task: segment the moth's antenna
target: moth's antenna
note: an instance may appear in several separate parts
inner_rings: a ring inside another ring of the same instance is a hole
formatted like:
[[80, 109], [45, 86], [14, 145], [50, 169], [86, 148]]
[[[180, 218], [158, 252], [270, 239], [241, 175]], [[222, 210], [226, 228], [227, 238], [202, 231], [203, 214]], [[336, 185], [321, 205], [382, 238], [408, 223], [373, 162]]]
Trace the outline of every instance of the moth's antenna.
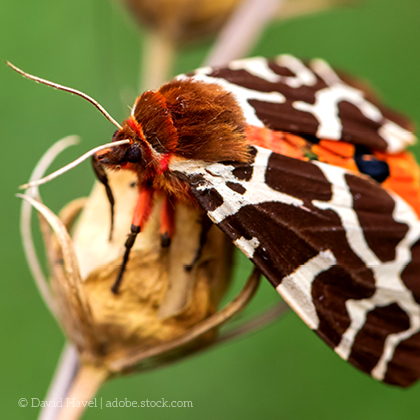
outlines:
[[56, 171], [45, 177], [28, 183], [20, 186], [19, 189], [25, 189], [44, 184], [61, 175], [70, 170], [92, 156], [99, 151], [112, 147], [118, 146], [124, 144], [130, 143], [131, 141], [132, 140], [128, 139], [117, 141], [105, 144], [92, 149], [84, 154], [74, 161]]
[[105, 117], [119, 129], [123, 127], [115, 120], [111, 116], [99, 103], [92, 98], [86, 94], [82, 92], [75, 89], [64, 86], [38, 77], [27, 73], [12, 64], [8, 61], [6, 61], [7, 65], [20, 74], [25, 77], [36, 82], [44, 84], [48, 86], [74, 94], [75, 94], [85, 99], [95, 106]]

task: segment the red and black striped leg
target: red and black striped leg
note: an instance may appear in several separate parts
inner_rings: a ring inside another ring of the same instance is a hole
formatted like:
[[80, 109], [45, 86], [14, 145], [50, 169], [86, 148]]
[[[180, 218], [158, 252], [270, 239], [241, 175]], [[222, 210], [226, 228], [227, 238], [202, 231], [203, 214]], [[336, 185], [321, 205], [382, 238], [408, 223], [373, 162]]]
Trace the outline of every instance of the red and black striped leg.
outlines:
[[125, 252], [123, 257], [123, 261], [121, 266], [116, 280], [111, 289], [114, 294], [118, 294], [118, 290], [122, 280], [129, 257], [130, 252], [135, 242], [137, 236], [141, 229], [140, 226], [131, 225], [131, 232], [128, 237], [125, 243]]
[[131, 231], [125, 243], [125, 251], [120, 269], [116, 280], [110, 291], [117, 295], [129, 258], [130, 252], [135, 242], [137, 236], [144, 227], [151, 213], [153, 206], [153, 196], [154, 190], [146, 184], [139, 187], [139, 194], [134, 212], [133, 221], [131, 227]]
[[161, 226], [160, 230], [161, 234], [161, 245], [164, 249], [170, 246], [171, 241], [174, 231], [174, 213], [175, 209], [173, 200], [170, 199], [169, 196], [165, 196], [160, 216]]
[[106, 173], [102, 165], [98, 161], [95, 155], [91, 159], [93, 169], [97, 179], [104, 185], [106, 193], [110, 206], [110, 214], [111, 218], [110, 223], [109, 242], [112, 240], [114, 225], [114, 216], [115, 200], [111, 189], [108, 180]]
[[202, 254], [203, 248], [206, 242], [208, 233], [213, 224], [213, 223], [208, 217], [206, 214], [204, 214], [201, 223], [202, 228], [201, 230], [198, 249], [197, 248], [196, 254], [193, 260], [190, 264], [185, 265], [184, 267], [186, 271], [191, 271], [200, 258]]

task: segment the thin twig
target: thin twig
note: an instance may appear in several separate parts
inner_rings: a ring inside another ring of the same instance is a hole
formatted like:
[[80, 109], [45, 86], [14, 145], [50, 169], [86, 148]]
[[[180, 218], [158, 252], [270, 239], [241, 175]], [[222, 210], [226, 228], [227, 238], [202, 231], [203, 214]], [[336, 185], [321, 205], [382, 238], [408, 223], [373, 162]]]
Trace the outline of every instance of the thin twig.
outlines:
[[285, 314], [289, 311], [290, 308], [285, 301], [279, 303], [257, 315], [253, 317], [249, 320], [244, 322], [240, 325], [232, 328], [220, 335], [220, 337], [216, 340], [215, 345], [225, 343], [232, 340], [258, 331], [281, 318]]
[[142, 364], [137, 366], [138, 371], [144, 372], [167, 366], [180, 361], [181, 359], [197, 355], [207, 351], [213, 350], [216, 346], [225, 344], [235, 339], [241, 338], [247, 335], [257, 332], [278, 320], [291, 309], [285, 302], [280, 302], [262, 313], [239, 325], [224, 332], [213, 342], [211, 346], [206, 346], [190, 349], [185, 349], [182, 353], [178, 352], [174, 352], [173, 357], [168, 357], [168, 354], [158, 355], [155, 359], [151, 358], [147, 360], [142, 361]]
[[284, 1], [285, 0], [247, 0], [240, 3], [233, 15], [222, 29], [213, 48], [205, 61], [205, 66], [219, 66], [224, 65], [230, 61], [246, 56], [256, 42], [268, 22], [275, 17]]

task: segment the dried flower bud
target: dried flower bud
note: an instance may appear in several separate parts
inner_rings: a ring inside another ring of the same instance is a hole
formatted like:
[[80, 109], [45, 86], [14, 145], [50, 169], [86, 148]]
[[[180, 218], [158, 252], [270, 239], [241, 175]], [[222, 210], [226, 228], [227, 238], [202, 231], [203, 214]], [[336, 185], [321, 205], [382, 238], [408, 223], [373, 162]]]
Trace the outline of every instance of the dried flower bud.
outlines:
[[[118, 295], [111, 293], [111, 287], [115, 280], [121, 263], [124, 240], [129, 229], [136, 193], [133, 175], [126, 170], [111, 175], [111, 185], [116, 197], [116, 221], [113, 241], [108, 242], [109, 220], [108, 204], [102, 186], [96, 186], [91, 196], [85, 203], [78, 201], [67, 206], [61, 214], [62, 221], [40, 203], [32, 202], [44, 216], [56, 234], [46, 240], [52, 272], [51, 282], [62, 324], [71, 341], [77, 346], [82, 362], [97, 365], [107, 365], [108, 360], [116, 361], [124, 358], [126, 353], [132, 355], [133, 348], [139, 350], [152, 347], [180, 336], [189, 329], [215, 312], [227, 286], [230, 276], [231, 245], [220, 231], [214, 228], [210, 231], [199, 262], [190, 272], [184, 267], [193, 260], [198, 244], [201, 228], [199, 209], [178, 205], [176, 211], [176, 232], [169, 250], [160, 246], [158, 218], [159, 205], [157, 205], [145, 230], [139, 237], [135, 245]], [[70, 228], [83, 203], [85, 206], [72, 241], [67, 233], [66, 226]], [[215, 339], [216, 329], [200, 338], [196, 344], [200, 347]]]
[[234, 9], [241, 0], [161, 0], [122, 0], [142, 24], [146, 25], [151, 29], [166, 34], [168, 38], [174, 39], [177, 42], [182, 42], [216, 34]]
[[151, 346], [177, 337], [190, 327], [216, 311], [220, 299], [226, 289], [230, 274], [231, 246], [220, 232], [214, 229], [210, 232], [199, 263], [190, 273], [184, 267], [193, 260], [198, 244], [201, 229], [200, 214], [197, 209], [178, 205], [176, 211], [176, 233], [169, 249], [160, 247], [159, 222], [159, 205], [157, 205], [145, 230], [136, 241], [119, 295], [112, 295], [110, 289], [118, 273], [125, 238], [129, 229], [136, 196], [133, 174], [122, 170], [111, 177], [111, 186], [116, 196], [116, 214], [114, 238], [108, 243], [109, 220], [108, 205], [102, 186], [97, 186], [88, 201], [75, 233], [74, 246], [84, 274], [83, 291], [88, 297], [99, 341], [105, 345], [108, 353], [121, 352], [128, 346]]
[[[127, 0], [122, 0], [139, 22], [154, 31], [159, 32], [177, 43], [197, 40], [204, 37], [216, 35], [232, 14], [244, 0]], [[285, 19], [316, 12], [338, 6], [343, 6], [354, 3], [354, 0], [287, 0], [278, 2], [278, 11], [272, 14], [272, 20]]]
[[[89, 199], [79, 199], [67, 204], [58, 217], [41, 202], [36, 188], [24, 195], [22, 230], [25, 248], [32, 271], [44, 298], [69, 339], [77, 349], [81, 366], [70, 395], [74, 398], [85, 399], [92, 397], [105, 379], [112, 375], [158, 366], [179, 359], [210, 345], [216, 338], [218, 328], [244, 308], [253, 296], [259, 284], [259, 271], [255, 270], [240, 294], [221, 310], [217, 308], [230, 280], [232, 245], [216, 227], [211, 228], [199, 259], [190, 271], [185, 269], [195, 258], [200, 238], [202, 212], [196, 208], [177, 204], [175, 220], [175, 231], [170, 248], [162, 248], [160, 240], [158, 216], [160, 206], [157, 202], [145, 230], [139, 236], [132, 251], [118, 296], [111, 291], [121, 264], [125, 238], [129, 229], [136, 193], [134, 174], [126, 170], [111, 174], [109, 180], [116, 199], [115, 220], [113, 240], [108, 240], [110, 219], [109, 207], [103, 186], [96, 185]], [[30, 205], [38, 210], [50, 269], [50, 284], [44, 279], [35, 256], [30, 231]], [[32, 179], [40, 177], [56, 155], [77, 140], [73, 136], [59, 141], [46, 153], [33, 173]], [[253, 322], [249, 329], [238, 328], [225, 335], [226, 340], [268, 323], [266, 314], [260, 321]], [[78, 419], [84, 409], [80, 408], [66, 409], [60, 414], [60, 419]], [[77, 219], [73, 241], [69, 233]], [[268, 316], [271, 320], [280, 316], [277, 310], [275, 316]]]

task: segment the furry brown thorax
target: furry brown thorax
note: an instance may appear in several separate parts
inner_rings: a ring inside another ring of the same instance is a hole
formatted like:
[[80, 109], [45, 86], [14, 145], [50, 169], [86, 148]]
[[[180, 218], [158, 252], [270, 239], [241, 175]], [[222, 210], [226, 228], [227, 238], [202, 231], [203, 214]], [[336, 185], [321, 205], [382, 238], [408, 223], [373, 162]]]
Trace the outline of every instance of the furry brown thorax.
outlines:
[[132, 140], [130, 144], [114, 147], [98, 153], [97, 158], [100, 163], [114, 169], [130, 169], [136, 172], [140, 182], [151, 180], [155, 187], [173, 194], [180, 187], [168, 184], [178, 183], [167, 169], [170, 161], [173, 157], [213, 162], [232, 161], [244, 162], [248, 160], [248, 146], [245, 134], [246, 123], [242, 112], [233, 95], [218, 85], [182, 79], [176, 79], [164, 85], [157, 91], [151, 90], [144, 93], [136, 100], [130, 117], [124, 121], [122, 128], [114, 133], [113, 141], [128, 139]]

